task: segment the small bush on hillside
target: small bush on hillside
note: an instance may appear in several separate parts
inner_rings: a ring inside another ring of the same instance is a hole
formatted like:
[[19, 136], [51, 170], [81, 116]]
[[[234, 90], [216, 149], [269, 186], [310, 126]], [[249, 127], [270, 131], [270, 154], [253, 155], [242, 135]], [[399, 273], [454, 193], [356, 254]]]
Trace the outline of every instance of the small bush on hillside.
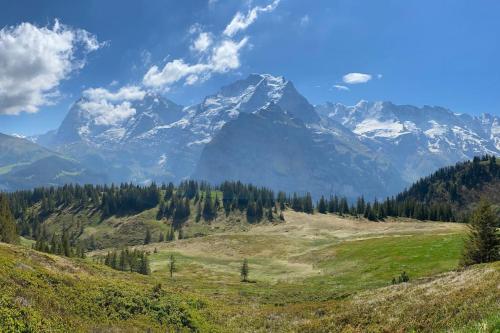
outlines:
[[393, 285], [403, 283], [409, 282], [409, 276], [404, 270], [400, 275], [399, 277], [395, 278], [392, 279], [392, 283]]

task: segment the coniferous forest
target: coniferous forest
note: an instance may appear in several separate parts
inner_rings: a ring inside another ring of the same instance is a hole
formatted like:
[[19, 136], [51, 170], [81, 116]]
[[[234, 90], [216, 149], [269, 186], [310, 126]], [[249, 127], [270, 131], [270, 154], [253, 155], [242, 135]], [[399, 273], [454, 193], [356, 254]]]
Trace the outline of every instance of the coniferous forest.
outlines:
[[[70, 235], [63, 229], [61, 234], [48, 234], [44, 227], [44, 220], [53, 213], [68, 208], [75, 211], [87, 209], [100, 215], [102, 219], [112, 216], [132, 215], [158, 206], [157, 220], [166, 219], [171, 220], [173, 229], [181, 230], [183, 225], [192, 214], [198, 221], [202, 220], [208, 222], [219, 216], [239, 212], [245, 215], [248, 223], [258, 223], [262, 221], [279, 221], [283, 219], [282, 211], [289, 209], [310, 214], [318, 213], [322, 214], [331, 213], [365, 218], [372, 221], [382, 221], [388, 217], [402, 217], [420, 220], [443, 221], [464, 221], [467, 217], [469, 205], [480, 200], [482, 192], [491, 190], [500, 181], [500, 165], [495, 157], [491, 156], [477, 157], [472, 161], [458, 163], [454, 166], [443, 168], [431, 175], [418, 181], [406, 190], [396, 196], [380, 201], [376, 199], [371, 201], [361, 197], [354, 200], [334, 195], [327, 197], [321, 196], [315, 203], [310, 194], [300, 195], [296, 193], [275, 192], [269, 189], [239, 182], [225, 182], [216, 186], [192, 180], [184, 181], [176, 186], [172, 183], [159, 185], [153, 183], [147, 186], [140, 186], [128, 183], [117, 185], [70, 185], [13, 192], [4, 195], [2, 212], [5, 221], [17, 221], [16, 229], [19, 235], [30, 237], [36, 240], [36, 248], [47, 252], [64, 254], [70, 256], [82, 256], [82, 248], [72, 241], [77, 235]], [[6, 223], [2, 228], [2, 237], [12, 239], [12, 223]], [[5, 204], [10, 207], [8, 213]]]

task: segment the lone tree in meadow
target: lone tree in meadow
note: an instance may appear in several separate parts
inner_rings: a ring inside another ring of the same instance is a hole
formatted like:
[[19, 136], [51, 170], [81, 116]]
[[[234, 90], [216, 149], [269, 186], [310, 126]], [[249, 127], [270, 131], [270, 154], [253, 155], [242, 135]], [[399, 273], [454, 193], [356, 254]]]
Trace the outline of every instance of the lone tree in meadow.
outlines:
[[248, 260], [245, 258], [243, 261], [243, 263], [241, 269], [241, 276], [242, 282], [248, 282], [249, 269]]
[[176, 270], [176, 261], [174, 255], [170, 255], [169, 268], [170, 276], [172, 279], [173, 275], [173, 274]]
[[500, 260], [500, 235], [497, 229], [500, 225], [499, 220], [492, 208], [491, 204], [485, 201], [481, 201], [471, 217], [469, 223], [469, 235], [465, 245], [462, 261], [462, 265], [466, 266], [468, 265], [491, 262], [498, 260]]
[[146, 231], [145, 240], [144, 238], [144, 243], [145, 245], [150, 244], [152, 240], [152, 236], [150, 231], [149, 228]]
[[16, 230], [16, 225], [9, 206], [7, 196], [0, 194], [0, 242], [11, 243], [15, 244], [19, 242], [19, 237]]

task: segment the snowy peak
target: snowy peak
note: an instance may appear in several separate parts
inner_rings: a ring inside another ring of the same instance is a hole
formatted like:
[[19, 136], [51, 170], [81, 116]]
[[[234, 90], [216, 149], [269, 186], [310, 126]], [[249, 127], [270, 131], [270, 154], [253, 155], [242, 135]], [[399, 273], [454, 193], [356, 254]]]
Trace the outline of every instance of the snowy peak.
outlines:
[[94, 101], [84, 97], [78, 100], [71, 108], [56, 134], [56, 140], [58, 144], [65, 144], [80, 141], [98, 145], [110, 143], [118, 143], [139, 136], [155, 127], [175, 122], [183, 116], [182, 107], [156, 94], [148, 93], [141, 99], [113, 104], [101, 101]]
[[319, 120], [314, 108], [295, 88], [292, 82], [287, 80], [281, 76], [277, 77], [267, 74], [252, 74], [243, 80], [239, 80], [232, 84], [224, 86], [217, 94], [207, 97], [200, 106], [201, 111], [209, 114], [220, 113], [225, 113], [231, 118], [235, 118], [240, 112], [247, 113], [255, 112], [271, 103], [275, 103], [292, 115], [306, 122], [311, 122]]
[[390, 102], [372, 102], [362, 101], [353, 106], [329, 103], [317, 107], [317, 111], [324, 118], [342, 124], [375, 150], [382, 151], [394, 165], [400, 165], [408, 181], [413, 181], [424, 175], [429, 173], [442, 166], [466, 159], [470, 159], [477, 155], [490, 154], [500, 155], [500, 130], [498, 118], [490, 115], [475, 117], [464, 114], [457, 114], [445, 108], [434, 106], [417, 107], [409, 105], [396, 105]]

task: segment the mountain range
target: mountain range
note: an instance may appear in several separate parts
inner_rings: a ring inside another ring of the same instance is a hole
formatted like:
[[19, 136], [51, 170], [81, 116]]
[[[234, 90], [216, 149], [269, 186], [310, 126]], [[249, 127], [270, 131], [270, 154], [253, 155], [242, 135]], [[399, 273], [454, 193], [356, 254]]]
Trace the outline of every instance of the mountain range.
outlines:
[[[485, 154], [500, 155], [500, 118], [486, 113], [477, 117], [464, 114], [457, 114], [445, 108], [430, 106], [419, 107], [382, 102], [362, 101], [352, 107], [333, 102], [313, 106], [297, 90], [290, 80], [266, 74], [253, 74], [222, 88], [218, 92], [203, 99], [201, 103], [187, 107], [181, 106], [155, 93], [147, 93], [143, 98], [130, 103], [131, 114], [112, 122], [102, 122], [102, 115], [86, 108], [87, 98], [83, 97], [74, 103], [60, 127], [48, 133], [30, 138], [41, 153], [75, 163], [79, 177], [73, 177], [72, 181], [113, 182], [129, 181], [139, 183], [177, 181], [188, 178], [200, 179], [215, 183], [225, 180], [239, 180], [291, 192], [311, 192], [314, 197], [336, 193], [352, 198], [362, 194], [370, 198], [395, 194], [416, 180], [444, 166]], [[13, 171], [7, 166], [26, 162], [14, 156], [9, 160], [2, 157], [3, 178]], [[5, 190], [23, 187], [14, 181], [5, 182], [0, 173], [0, 182]], [[40, 182], [54, 183], [54, 177]], [[99, 175], [92, 179], [86, 175]]]

